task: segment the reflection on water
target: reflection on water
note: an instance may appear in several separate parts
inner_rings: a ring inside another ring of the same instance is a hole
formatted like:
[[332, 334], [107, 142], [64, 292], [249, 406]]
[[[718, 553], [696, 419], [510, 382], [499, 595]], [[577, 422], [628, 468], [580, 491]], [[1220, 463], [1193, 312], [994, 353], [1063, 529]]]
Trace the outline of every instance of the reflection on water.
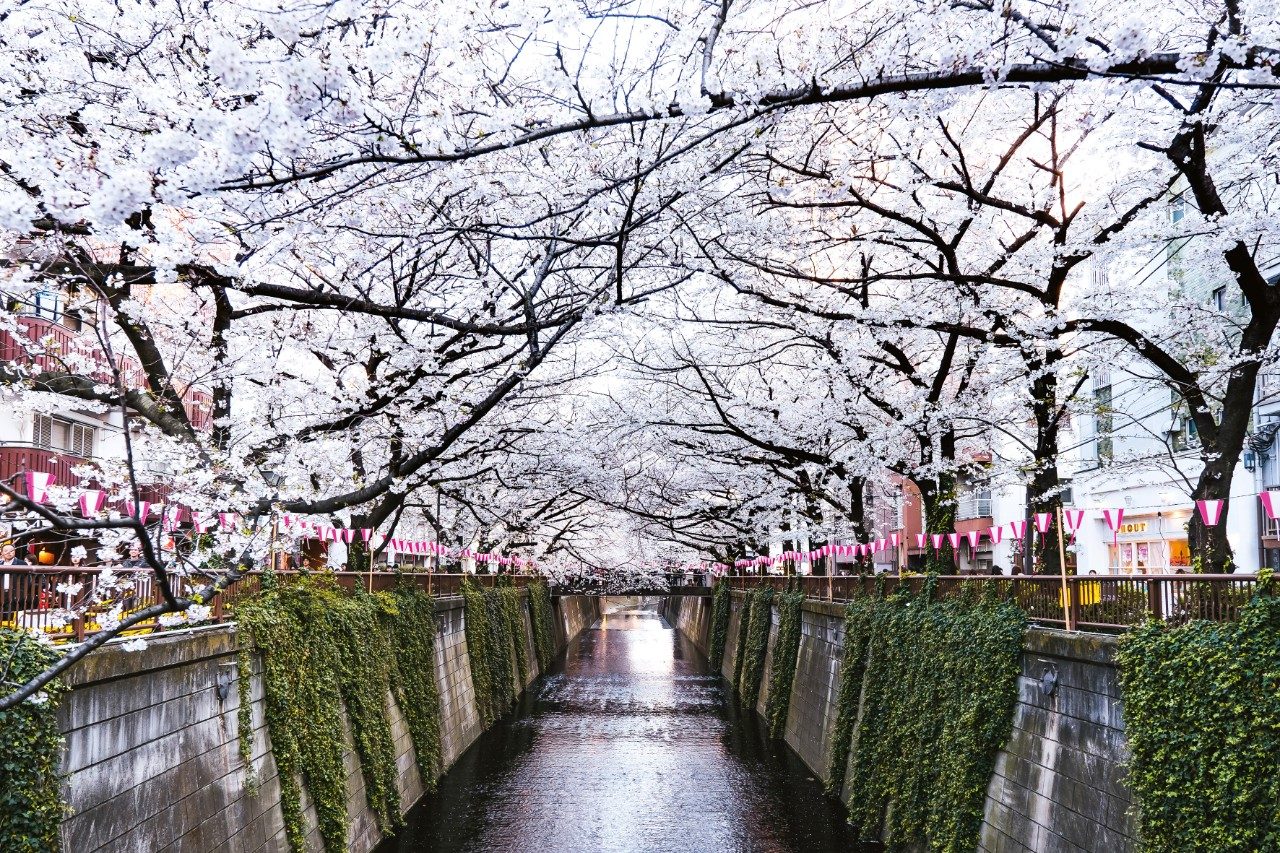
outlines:
[[788, 750], [765, 739], [754, 715], [738, 713], [717, 676], [708, 675], [705, 656], [653, 611], [623, 610], [609, 613], [572, 643], [550, 674], [532, 687], [516, 713], [481, 737], [440, 782], [439, 791], [418, 804], [400, 837], [381, 846], [379, 853], [419, 851], [839, 851], [857, 849], [839, 804], [824, 796], [820, 784]]

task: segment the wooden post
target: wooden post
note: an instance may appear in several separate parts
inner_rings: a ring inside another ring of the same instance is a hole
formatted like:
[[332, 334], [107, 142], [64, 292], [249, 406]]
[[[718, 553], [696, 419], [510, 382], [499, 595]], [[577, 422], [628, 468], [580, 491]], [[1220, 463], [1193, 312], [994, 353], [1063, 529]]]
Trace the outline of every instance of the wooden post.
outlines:
[[1067, 631], [1075, 631], [1074, 609], [1066, 575], [1065, 546], [1063, 526], [1064, 515], [1062, 506], [1060, 501], [1057, 508], [1057, 531], [1060, 562], [1062, 600], [1064, 615], [1064, 625]]

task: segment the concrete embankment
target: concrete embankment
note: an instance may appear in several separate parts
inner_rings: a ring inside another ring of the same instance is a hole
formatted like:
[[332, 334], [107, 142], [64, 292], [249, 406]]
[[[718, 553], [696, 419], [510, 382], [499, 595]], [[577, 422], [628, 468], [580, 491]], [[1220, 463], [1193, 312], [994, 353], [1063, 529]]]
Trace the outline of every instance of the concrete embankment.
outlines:
[[[58, 714], [66, 740], [64, 795], [72, 812], [63, 825], [63, 851], [78, 853], [94, 851], [287, 851], [276, 770], [264, 721], [261, 667], [255, 659], [253, 673], [237, 673], [237, 643], [234, 624], [154, 636], [145, 651], [127, 653], [112, 645], [90, 656], [68, 674], [69, 691]], [[444, 767], [448, 767], [483, 733], [473, 691], [461, 598], [442, 598], [436, 602], [435, 674], [441, 698], [441, 748]], [[348, 735], [346, 760], [348, 811], [352, 818], [348, 850], [367, 853], [381, 838], [365, 795], [363, 778]], [[394, 699], [386, 697], [394, 736], [402, 807], [405, 811], [424, 793], [409, 735]], [[573, 596], [554, 599], [557, 651], [600, 616], [598, 598]], [[236, 678], [251, 677], [253, 763], [259, 783], [254, 791], [238, 748], [239, 691]], [[539, 675], [527, 610], [525, 621], [529, 682]], [[320, 849], [314, 812], [303, 793], [311, 849]]]
[[[1032, 628], [1025, 635], [1012, 736], [998, 755], [987, 791], [983, 823], [978, 849], [984, 853], [1117, 853], [1137, 849], [1136, 822], [1131, 813], [1131, 795], [1124, 781], [1123, 765], [1127, 757], [1113, 637]], [[802, 630], [784, 740], [817, 776], [829, 780], [831, 744], [835, 726], [844, 634], [843, 607], [819, 601], [805, 601], [801, 609]], [[667, 620], [706, 652], [711, 626], [710, 597], [671, 597], [663, 605]], [[733, 593], [722, 674], [732, 680], [743, 595]], [[757, 711], [764, 714], [778, 620], [775, 606], [765, 662], [765, 674]]]

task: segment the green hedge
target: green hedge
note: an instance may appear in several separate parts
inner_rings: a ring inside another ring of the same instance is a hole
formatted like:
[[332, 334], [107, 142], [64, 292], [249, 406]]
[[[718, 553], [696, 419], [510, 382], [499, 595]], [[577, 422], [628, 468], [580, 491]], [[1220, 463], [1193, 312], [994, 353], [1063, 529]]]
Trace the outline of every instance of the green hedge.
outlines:
[[1280, 850], [1280, 669], [1280, 599], [1268, 595], [1253, 599], [1235, 623], [1194, 622], [1174, 629], [1152, 622], [1127, 635], [1120, 644], [1119, 661], [1126, 734], [1132, 754], [1127, 779], [1139, 805], [1139, 826], [1144, 848], [1153, 851], [1213, 850], [1224, 853]]
[[236, 607], [237, 629], [242, 638], [239, 661], [241, 749], [247, 761], [251, 734], [249, 679], [253, 651], [262, 654], [266, 720], [279, 776], [286, 834], [293, 850], [306, 850], [299, 777], [315, 805], [323, 847], [329, 851], [345, 850], [348, 827], [343, 719], [345, 710], [364, 778], [367, 800], [384, 834], [401, 826], [394, 745], [386, 705], [387, 692], [392, 691], [406, 717], [426, 782], [433, 780], [439, 764], [439, 698], [435, 687], [434, 640], [437, 631], [431, 597], [411, 588], [373, 595], [341, 590], [329, 579], [321, 576], [270, 589]]
[[[0, 850], [16, 853], [42, 853], [59, 850], [59, 829], [67, 808], [60, 795], [60, 767], [62, 740], [56, 717], [56, 708], [64, 687], [55, 680], [30, 699], [0, 714]], [[0, 629], [0, 693], [10, 693], [13, 685], [24, 683], [57, 662], [58, 652], [23, 632]]]
[[766, 715], [771, 737], [778, 738], [783, 737], [788, 716], [792, 687], [795, 674], [802, 627], [801, 606], [804, 600], [804, 592], [787, 592], [774, 598], [779, 614], [779, 626], [772, 653]]
[[980, 829], [985, 795], [997, 753], [1011, 733], [1025, 615], [1009, 603], [954, 598], [935, 602], [926, 593], [918, 598], [899, 593], [887, 598], [860, 599], [849, 605], [846, 620], [846, 647], [831, 765], [832, 789], [838, 793], [851, 755], [852, 776], [848, 780], [850, 821], [865, 839], [884, 840], [891, 850], [925, 842], [930, 850], [958, 853], [975, 849]]
[[771, 624], [773, 592], [771, 587], [761, 586], [752, 591], [749, 617], [744, 623], [740, 623], [740, 632], [746, 635], [739, 685], [739, 697], [742, 704], [752, 709], [757, 703], [761, 686]]
[[709, 635], [708, 662], [712, 673], [719, 673], [722, 668], [730, 614], [731, 594], [729, 583], [722, 578], [716, 583], [713, 593], [711, 619]]

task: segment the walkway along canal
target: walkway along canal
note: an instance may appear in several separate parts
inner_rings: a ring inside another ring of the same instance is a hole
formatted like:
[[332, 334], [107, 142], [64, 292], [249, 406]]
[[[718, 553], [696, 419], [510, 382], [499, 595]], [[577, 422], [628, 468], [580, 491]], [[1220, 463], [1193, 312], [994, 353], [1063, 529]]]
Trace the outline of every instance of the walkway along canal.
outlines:
[[408, 827], [378, 853], [442, 851], [844, 851], [858, 849], [841, 805], [823, 793], [822, 784], [784, 744], [769, 740], [757, 715], [738, 709], [718, 673], [709, 672], [705, 655], [661, 616], [656, 605], [608, 603], [600, 621], [573, 640], [547, 676], [531, 686], [516, 712], [482, 735], [410, 814]]

